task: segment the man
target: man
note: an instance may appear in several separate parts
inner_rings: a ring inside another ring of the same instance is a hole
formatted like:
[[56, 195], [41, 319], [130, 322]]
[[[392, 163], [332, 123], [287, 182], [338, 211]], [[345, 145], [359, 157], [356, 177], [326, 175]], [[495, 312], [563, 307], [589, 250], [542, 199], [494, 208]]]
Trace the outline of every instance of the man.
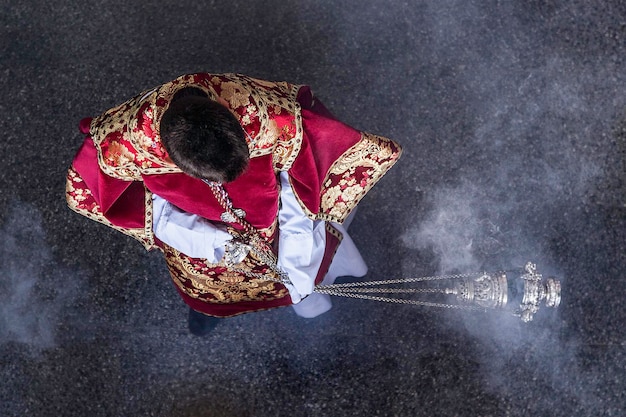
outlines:
[[400, 146], [388, 139], [358, 131], [336, 120], [305, 86], [264, 81], [237, 74], [198, 74], [185, 75], [154, 89], [142, 93], [96, 118], [81, 120], [81, 130], [88, 135], [73, 162], [68, 174], [66, 195], [69, 206], [79, 213], [116, 229], [141, 241], [147, 249], [162, 250], [177, 291], [190, 308], [190, 327], [195, 334], [210, 326], [204, 316], [225, 317], [292, 304], [300, 316], [313, 317], [331, 308], [329, 299], [313, 292], [316, 285], [332, 282], [339, 275], [363, 276], [367, 269], [345, 230], [351, 214], [360, 200], [397, 160], [402, 152]]

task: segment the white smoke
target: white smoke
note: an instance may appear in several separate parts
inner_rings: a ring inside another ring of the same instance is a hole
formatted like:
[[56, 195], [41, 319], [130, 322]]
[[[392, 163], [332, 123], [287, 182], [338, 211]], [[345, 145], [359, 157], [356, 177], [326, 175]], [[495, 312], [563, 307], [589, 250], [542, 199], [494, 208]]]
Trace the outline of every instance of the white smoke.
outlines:
[[0, 242], [0, 345], [15, 343], [28, 346], [35, 351], [52, 347], [56, 344], [57, 327], [68, 304], [77, 297], [79, 287], [75, 274], [69, 274], [67, 269], [55, 262], [47, 246], [40, 212], [33, 206], [20, 202], [14, 202], [11, 206], [7, 217], [0, 231], [2, 238]]
[[[563, 304], [567, 303], [568, 278], [561, 273], [567, 268], [553, 259], [551, 242], [566, 239], [570, 229], [562, 226], [583, 221], [580, 214], [605, 178], [605, 163], [612, 149], [611, 136], [626, 105], [623, 74], [605, 57], [580, 60], [580, 51], [553, 50], [540, 38], [542, 31], [525, 31], [522, 23], [504, 13], [504, 18], [474, 5], [466, 5], [452, 0], [431, 5], [431, 35], [447, 66], [455, 73], [454, 82], [463, 89], [449, 91], [459, 95], [468, 108], [458, 114], [467, 115], [465, 135], [448, 146], [447, 155], [435, 156], [443, 171], [459, 174], [425, 190], [422, 203], [428, 208], [419, 222], [401, 237], [406, 247], [416, 250], [421, 259], [435, 258], [439, 273], [476, 272], [481, 270], [519, 268], [529, 261], [537, 262], [539, 272], [555, 274], [565, 286]], [[603, 410], [596, 394], [600, 378], [595, 370], [584, 369], [580, 358], [583, 344], [576, 333], [575, 317], [561, 318], [559, 310], [551, 310], [528, 325], [506, 314], [482, 315], [450, 315], [440, 323], [470, 334], [479, 344], [478, 359], [487, 386], [509, 400], [524, 415], [546, 415], [557, 404], [567, 404], [566, 410]], [[532, 400], [523, 397], [530, 391], [542, 393]], [[566, 25], [555, 16], [547, 25]], [[444, 126], [433, 137], [445, 137], [448, 132]], [[415, 259], [406, 259], [405, 269], [415, 263]]]

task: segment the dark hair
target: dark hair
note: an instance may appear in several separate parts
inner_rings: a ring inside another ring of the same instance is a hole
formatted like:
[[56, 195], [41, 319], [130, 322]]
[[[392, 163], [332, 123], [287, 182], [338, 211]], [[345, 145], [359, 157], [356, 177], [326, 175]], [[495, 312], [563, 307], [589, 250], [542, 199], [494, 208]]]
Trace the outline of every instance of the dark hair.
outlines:
[[215, 101], [208, 98], [202, 90], [187, 88], [175, 95], [169, 107], [162, 116], [160, 123], [160, 132], [161, 140], [171, 159], [184, 172], [195, 177], [212, 181], [231, 182], [246, 170], [249, 160], [249, 152], [245, 138], [245, 133], [236, 117], [225, 107]]

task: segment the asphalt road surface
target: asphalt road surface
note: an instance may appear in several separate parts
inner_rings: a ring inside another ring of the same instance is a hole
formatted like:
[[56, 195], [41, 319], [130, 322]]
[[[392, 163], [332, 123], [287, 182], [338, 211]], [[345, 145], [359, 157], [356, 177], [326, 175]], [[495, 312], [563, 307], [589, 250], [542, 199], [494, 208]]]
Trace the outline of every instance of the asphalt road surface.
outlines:
[[[620, 416], [626, 408], [625, 308], [626, 234], [626, 7], [623, 1], [273, 1], [3, 1], [0, 16], [0, 184], [0, 416], [238, 416]], [[542, 308], [531, 323], [523, 323], [505, 311], [484, 313], [335, 298], [332, 311], [313, 320], [298, 318], [290, 307], [226, 319], [207, 338], [190, 335], [186, 326], [187, 309], [174, 290], [160, 253], [146, 251], [134, 240], [69, 211], [64, 200], [65, 173], [82, 140], [76, 125], [83, 116], [94, 116], [140, 92], [184, 74], [197, 71], [242, 73], [259, 78], [309, 85], [337, 117], [356, 128], [396, 139], [404, 148], [403, 158], [361, 203], [350, 233], [369, 264], [368, 280], [522, 267], [528, 260], [536, 262], [539, 271], [562, 280], [562, 301], [559, 309]]]

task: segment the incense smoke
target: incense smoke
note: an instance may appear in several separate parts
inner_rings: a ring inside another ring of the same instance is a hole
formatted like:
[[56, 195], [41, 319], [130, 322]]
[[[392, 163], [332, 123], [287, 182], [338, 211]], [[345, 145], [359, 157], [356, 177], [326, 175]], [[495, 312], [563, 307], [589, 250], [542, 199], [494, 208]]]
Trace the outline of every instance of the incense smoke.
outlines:
[[35, 352], [55, 346], [57, 338], [57, 327], [69, 303], [77, 298], [79, 287], [76, 279], [76, 273], [69, 274], [67, 269], [55, 262], [47, 246], [40, 212], [33, 206], [15, 201], [0, 231], [2, 238], [0, 245], [0, 346], [11, 343], [16, 343], [30, 347]]
[[[495, 10], [482, 10], [481, 6], [452, 0], [429, 6], [427, 22], [435, 53], [434, 63], [440, 72], [453, 75], [447, 78], [448, 86], [428, 93], [446, 95], [440, 102], [465, 104], [461, 112], [465, 128], [452, 130], [442, 123], [432, 135], [434, 140], [460, 134], [445, 148], [434, 148], [444, 152], [446, 156], [424, 162], [454, 175], [445, 179], [445, 185], [423, 186], [425, 199], [422, 203], [431, 209], [417, 226], [403, 236], [404, 245], [413, 249], [431, 250], [438, 260], [439, 272], [472, 271], [495, 259], [509, 259], [513, 265], [497, 265], [503, 267], [522, 266], [526, 256], [539, 256], [544, 253], [554, 219], [586, 203], [604, 172], [612, 131], [623, 112], [626, 100], [612, 88], [626, 80], [616, 80], [616, 63], [606, 64], [612, 60], [581, 60], [576, 54], [581, 51], [554, 50], [541, 38], [543, 30], [526, 31], [527, 22], [514, 16], [522, 16], [524, 11], [504, 5]], [[565, 23], [555, 19], [544, 22], [546, 31]], [[471, 30], [482, 25], [484, 30]], [[463, 13], [456, 13], [462, 4]]]
[[[611, 134], [626, 105], [624, 97], [611, 90], [616, 83], [615, 70], [606, 64], [606, 60], [580, 59], [574, 54], [554, 51], [540, 38], [542, 32], [532, 33], [515, 26], [524, 24], [514, 19], [507, 20], [511, 31], [471, 30], [463, 26], [473, 22], [477, 27], [490, 14], [468, 4], [463, 21], [457, 20], [441, 6], [432, 9], [431, 31], [436, 47], [451, 51], [446, 64], [456, 69], [456, 83], [465, 87], [462, 91], [472, 123], [465, 133], [449, 151], [450, 159], [437, 161], [458, 168], [458, 177], [446, 179], [445, 185], [435, 184], [424, 192], [424, 205], [429, 209], [417, 225], [401, 237], [406, 247], [416, 250], [424, 259], [435, 258], [439, 274], [523, 267], [526, 261], [536, 261], [540, 272], [555, 274], [567, 287], [567, 278], [562, 275], [563, 266], [553, 262], [550, 243], [568, 231], [562, 225], [583, 221], [576, 210], [587, 203], [604, 174], [603, 165], [609, 152]], [[527, 392], [526, 383], [532, 381], [546, 387], [546, 398], [539, 398], [527, 406], [528, 415], [550, 409], [554, 401], [591, 410], [600, 405], [593, 393], [597, 379], [589, 369], [586, 374], [580, 364], [581, 341], [555, 311], [527, 326], [512, 317], [458, 316], [445, 322], [462, 324], [463, 329], [481, 342], [480, 361], [488, 387], [511, 399], [516, 406], [526, 401], [514, 391]], [[541, 66], [528, 67], [524, 58], [536, 53], [548, 57]], [[415, 267], [407, 258], [405, 270]], [[447, 137], [445, 131], [436, 137]]]

